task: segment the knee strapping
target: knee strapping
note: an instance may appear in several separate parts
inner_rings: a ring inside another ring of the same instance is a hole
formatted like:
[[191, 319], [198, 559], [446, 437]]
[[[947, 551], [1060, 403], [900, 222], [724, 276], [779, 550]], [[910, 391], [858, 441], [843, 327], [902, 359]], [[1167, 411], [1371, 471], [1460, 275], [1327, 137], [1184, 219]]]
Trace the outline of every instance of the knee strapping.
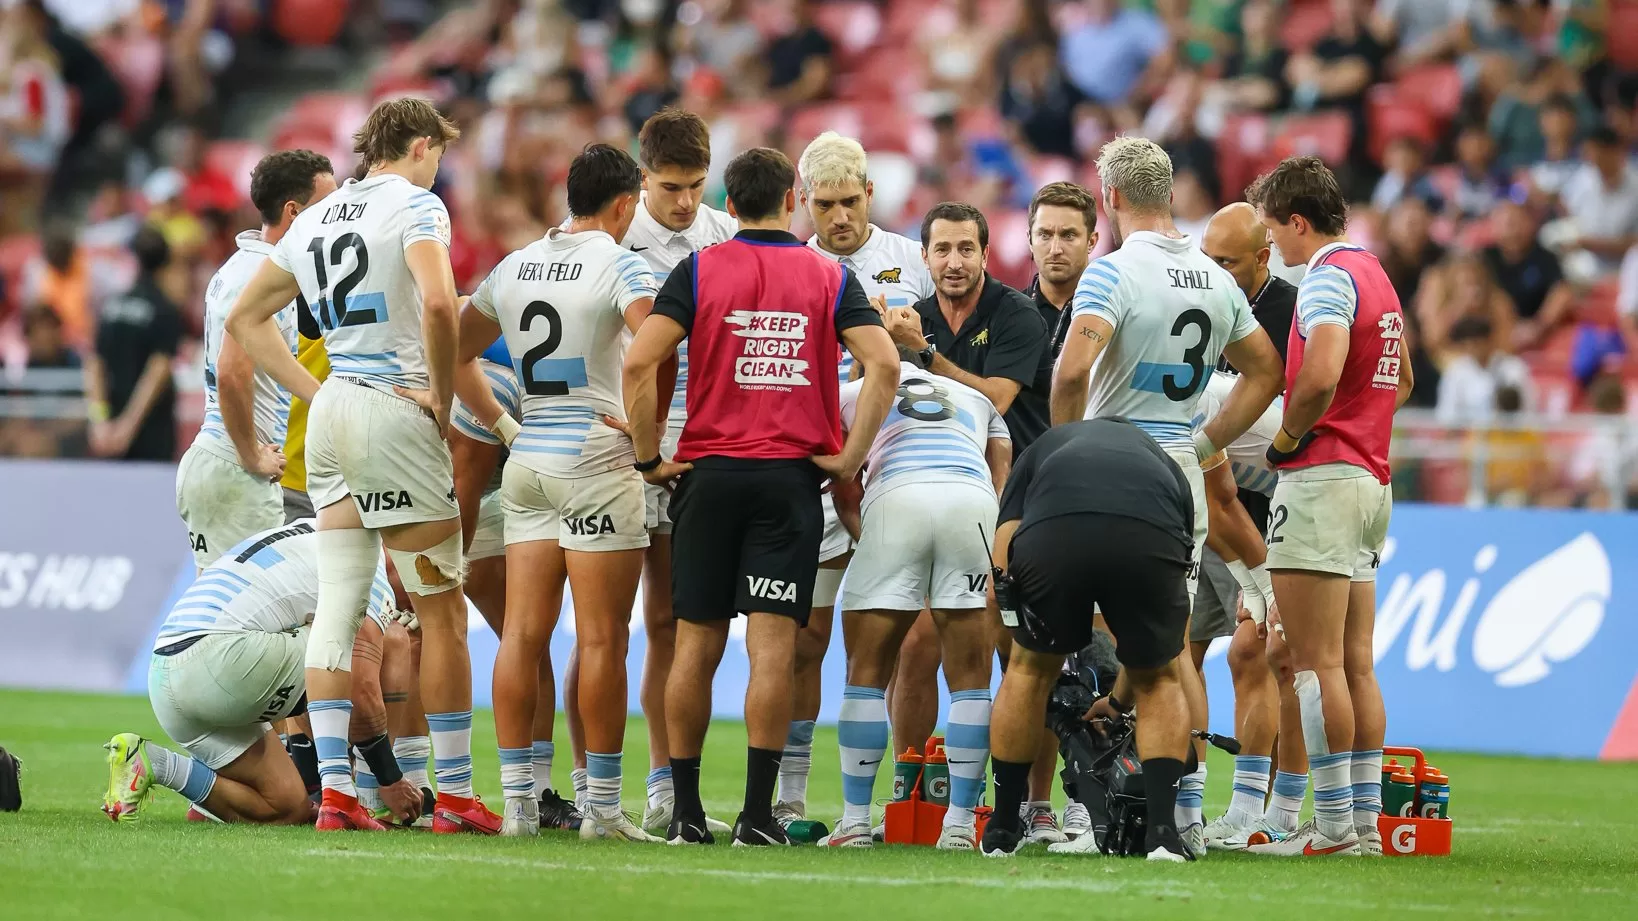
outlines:
[[1294, 688], [1298, 700], [1305, 747], [1310, 758], [1331, 755], [1326, 731], [1320, 683], [1314, 670], [1297, 671], [1294, 676]]
[[845, 574], [845, 569], [828, 569], [820, 568], [815, 576], [812, 600], [812, 608], [833, 608]]
[[389, 548], [387, 552], [394, 564], [406, 591], [413, 595], [424, 596], [438, 594], [459, 588], [464, 581], [466, 571], [460, 531], [456, 531], [434, 546], [421, 551], [405, 551]]
[[354, 641], [367, 607], [371, 589], [379, 564], [380, 544], [375, 532], [363, 529], [319, 530], [317, 569], [319, 589], [313, 624], [308, 636], [306, 667], [333, 671], [350, 671]]

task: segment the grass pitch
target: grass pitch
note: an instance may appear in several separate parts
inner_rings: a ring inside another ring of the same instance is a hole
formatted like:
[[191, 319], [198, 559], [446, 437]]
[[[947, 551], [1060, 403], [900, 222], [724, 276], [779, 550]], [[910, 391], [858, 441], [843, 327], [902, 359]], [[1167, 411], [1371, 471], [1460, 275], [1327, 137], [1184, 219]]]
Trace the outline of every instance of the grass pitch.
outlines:
[[[259, 919], [544, 917], [573, 919], [806, 918], [1042, 918], [1333, 919], [1388, 916], [1630, 918], [1638, 907], [1638, 765], [1439, 754], [1433, 760], [1453, 777], [1454, 855], [1443, 859], [1329, 859], [1281, 861], [1226, 854], [1181, 867], [1128, 860], [1053, 857], [1036, 847], [1007, 862], [904, 846], [841, 853], [804, 848], [777, 851], [583, 843], [567, 833], [547, 833], [535, 841], [447, 837], [411, 833], [320, 835], [308, 829], [225, 827], [184, 822], [185, 801], [162, 789], [136, 825], [113, 825], [98, 810], [106, 775], [99, 745], [115, 732], [129, 729], [165, 741], [141, 697], [0, 691], [0, 742], [24, 760], [24, 811], [0, 816], [0, 917], [8, 919]], [[703, 796], [711, 813], [731, 822], [738, 810], [744, 766], [742, 725], [714, 724], [704, 758]], [[815, 741], [809, 812], [828, 822], [841, 812], [835, 730], [821, 727]], [[491, 720], [480, 712], [474, 731], [477, 788], [491, 803], [501, 802]], [[628, 730], [626, 803], [640, 810], [647, 744], [640, 720]], [[1224, 808], [1232, 763], [1222, 756], [1212, 762], [1207, 817]], [[554, 780], [568, 786], [568, 746], [562, 743]]]

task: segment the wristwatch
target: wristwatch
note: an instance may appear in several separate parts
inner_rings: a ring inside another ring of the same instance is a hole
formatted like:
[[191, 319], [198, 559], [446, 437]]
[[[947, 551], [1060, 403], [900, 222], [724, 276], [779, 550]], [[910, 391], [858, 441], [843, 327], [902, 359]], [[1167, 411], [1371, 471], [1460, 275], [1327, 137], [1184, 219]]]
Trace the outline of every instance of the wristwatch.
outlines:
[[936, 353], [936, 345], [930, 341], [925, 348], [916, 353], [918, 361], [922, 369], [929, 369], [932, 361]]

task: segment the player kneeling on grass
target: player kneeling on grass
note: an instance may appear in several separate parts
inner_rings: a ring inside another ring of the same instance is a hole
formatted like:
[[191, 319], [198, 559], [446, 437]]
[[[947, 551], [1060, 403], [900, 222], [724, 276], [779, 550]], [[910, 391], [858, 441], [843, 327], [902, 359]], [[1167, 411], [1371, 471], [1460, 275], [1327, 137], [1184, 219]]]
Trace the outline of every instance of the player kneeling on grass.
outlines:
[[[1007, 427], [987, 396], [958, 382], [935, 376], [902, 362], [896, 399], [867, 456], [869, 475], [861, 500], [852, 483], [835, 486], [838, 514], [859, 545], [843, 595], [843, 626], [849, 665], [839, 725], [845, 811], [835, 831], [821, 842], [830, 846], [867, 847], [872, 844], [870, 810], [875, 777], [887, 750], [889, 731], [885, 695], [903, 640], [923, 607], [930, 607], [939, 635], [952, 700], [946, 742], [951, 774], [950, 805], [937, 846], [942, 849], [971, 850], [977, 846], [975, 816], [988, 754], [990, 711], [990, 642], [984, 617], [988, 576], [987, 543], [996, 521], [998, 492], [1010, 467], [1011, 443]], [[849, 427], [863, 381], [854, 381], [841, 389], [843, 428]]]
[[[160, 726], [187, 751], [185, 755], [151, 744], [134, 733], [119, 733], [106, 744], [110, 778], [103, 809], [116, 822], [136, 818], [155, 783], [178, 792], [210, 816], [223, 820], [273, 824], [309, 824], [315, 814], [299, 772], [270, 724], [302, 711], [307, 704], [304, 670], [308, 629], [316, 605], [318, 538], [311, 519], [250, 536], [204, 570], [171, 611], [158, 634], [149, 672], [149, 699]], [[383, 638], [392, 616], [392, 592], [383, 562], [377, 572], [353, 658], [353, 742], [377, 779], [383, 803], [399, 822], [415, 822], [422, 809], [421, 791], [401, 775], [385, 731], [386, 712], [379, 681]]]

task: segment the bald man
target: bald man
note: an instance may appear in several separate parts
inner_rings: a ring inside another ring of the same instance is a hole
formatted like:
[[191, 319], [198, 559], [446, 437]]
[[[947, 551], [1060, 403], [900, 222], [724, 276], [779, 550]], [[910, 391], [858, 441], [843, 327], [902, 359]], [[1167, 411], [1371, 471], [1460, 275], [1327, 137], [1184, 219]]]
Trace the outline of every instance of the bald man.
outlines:
[[[1267, 230], [1259, 222], [1256, 210], [1246, 202], [1235, 202], [1222, 208], [1210, 219], [1202, 240], [1202, 250], [1231, 274], [1248, 299], [1255, 317], [1274, 343], [1283, 360], [1286, 353], [1295, 307], [1297, 290], [1295, 286], [1270, 271], [1271, 245]], [[1232, 370], [1225, 359], [1220, 364], [1220, 370]]]

